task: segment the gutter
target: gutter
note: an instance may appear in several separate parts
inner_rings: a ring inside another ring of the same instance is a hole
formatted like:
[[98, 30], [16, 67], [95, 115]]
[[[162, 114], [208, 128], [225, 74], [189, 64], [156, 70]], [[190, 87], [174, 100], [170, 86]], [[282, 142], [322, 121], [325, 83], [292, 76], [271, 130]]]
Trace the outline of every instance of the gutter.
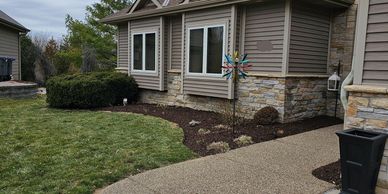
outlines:
[[4, 25], [8, 27], [23, 33], [26, 33], [30, 31], [30, 30], [24, 27], [15, 25], [11, 23], [4, 20], [0, 19], [0, 24]]

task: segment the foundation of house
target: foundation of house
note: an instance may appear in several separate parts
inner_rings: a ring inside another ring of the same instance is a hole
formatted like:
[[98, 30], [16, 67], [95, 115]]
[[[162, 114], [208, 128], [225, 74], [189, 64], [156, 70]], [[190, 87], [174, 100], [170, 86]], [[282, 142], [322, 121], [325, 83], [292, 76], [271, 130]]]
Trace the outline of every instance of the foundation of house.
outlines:
[[[277, 109], [280, 114], [280, 122], [290, 122], [322, 115], [326, 115], [327, 109], [327, 76], [271, 76], [253, 75], [239, 82], [237, 92], [237, 111], [239, 115], [248, 118], [252, 118], [257, 111], [266, 106], [271, 106]], [[147, 90], [140, 91], [140, 102], [147, 103], [187, 107], [200, 110], [212, 111], [222, 113], [229, 113], [232, 109], [232, 101], [226, 99], [207, 97], [188, 95], [181, 92], [182, 82], [180, 73], [168, 73], [168, 78], [167, 91], [163, 92]]]

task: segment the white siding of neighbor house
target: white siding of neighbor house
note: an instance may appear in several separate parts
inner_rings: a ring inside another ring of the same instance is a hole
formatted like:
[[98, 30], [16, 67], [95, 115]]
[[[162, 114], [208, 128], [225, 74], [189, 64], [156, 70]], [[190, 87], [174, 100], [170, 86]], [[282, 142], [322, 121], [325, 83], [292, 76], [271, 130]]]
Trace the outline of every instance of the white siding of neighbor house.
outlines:
[[[129, 63], [130, 63], [129, 67], [130, 75], [132, 75], [135, 79], [139, 86], [139, 88], [145, 89], [156, 90], [160, 90], [165, 87], [161, 87], [161, 79], [164, 79], [164, 75], [162, 78], [163, 73], [161, 71], [161, 67], [162, 63], [161, 63], [164, 57], [160, 55], [160, 51], [162, 43], [161, 40], [160, 17], [155, 17], [153, 18], [137, 20], [133, 20], [128, 23], [130, 24], [129, 31], [130, 29], [129, 36]], [[158, 37], [157, 37], [159, 42], [158, 43], [157, 53], [158, 57], [157, 63], [157, 75], [148, 75], [140, 73], [131, 72], [131, 65], [132, 61], [131, 57], [132, 51], [131, 53], [132, 41], [132, 35], [133, 31], [143, 30], [143, 28], [146, 32], [148, 28], [152, 28], [157, 29]]]
[[[195, 78], [184, 75], [183, 88], [184, 93], [189, 94], [203, 96], [223, 98], [228, 98], [230, 90], [230, 86], [228, 82], [225, 78], [215, 78], [203, 77]], [[230, 30], [231, 16], [232, 10], [231, 6], [221, 7], [213, 8], [190, 12], [186, 13], [185, 20], [185, 30], [184, 34], [185, 38], [185, 45], [184, 63], [185, 73], [186, 69], [186, 65], [187, 45], [187, 27], [192, 24], [200, 23], [206, 22], [210, 20], [227, 20], [229, 25], [224, 29], [228, 32], [226, 41], [227, 43], [227, 52], [230, 53]]]
[[328, 45], [329, 45], [330, 33], [331, 11], [327, 9], [314, 6], [299, 2], [294, 2], [292, 6], [290, 39], [289, 62], [289, 73], [319, 73], [323, 74], [327, 73]]
[[9, 57], [17, 59], [13, 62], [12, 67], [12, 71], [13, 79], [18, 80], [21, 78], [19, 76], [20, 74], [19, 48], [19, 32], [18, 32], [0, 24], [0, 56], [3, 57]]
[[[248, 56], [250, 62], [253, 66], [250, 72], [255, 73], [282, 72], [283, 45], [285, 14], [285, 2], [278, 2], [276, 3], [255, 4], [247, 6], [246, 11], [245, 30], [244, 51]], [[264, 41], [272, 43], [273, 50], [259, 51], [258, 46], [258, 41]]]
[[376, 85], [388, 85], [388, 0], [370, 0], [369, 14], [368, 21], [366, 41], [365, 50], [364, 67], [363, 74], [363, 84]]
[[129, 65], [128, 57], [128, 52], [129, 46], [128, 42], [129, 38], [128, 27], [128, 23], [126, 23], [118, 25], [118, 64], [118, 68], [124, 68], [128, 69]]

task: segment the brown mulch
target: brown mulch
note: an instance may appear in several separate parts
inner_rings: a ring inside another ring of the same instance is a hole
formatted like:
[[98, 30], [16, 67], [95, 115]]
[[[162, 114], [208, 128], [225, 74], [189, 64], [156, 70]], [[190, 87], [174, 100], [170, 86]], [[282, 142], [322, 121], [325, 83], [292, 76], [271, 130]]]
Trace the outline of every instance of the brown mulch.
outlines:
[[[220, 128], [215, 126], [221, 125], [226, 126], [228, 125], [228, 119], [225, 119], [222, 114], [211, 112], [194, 110], [189, 108], [166, 106], [162, 106], [147, 104], [132, 104], [134, 105], [110, 107], [99, 109], [104, 111], [121, 112], [128, 112], [137, 113], [159, 117], [178, 124], [184, 131], [184, 144], [192, 150], [202, 156], [210, 155], [215, 153], [206, 149], [208, 145], [214, 142], [224, 141], [228, 143], [231, 149], [238, 148], [238, 145], [233, 142], [234, 139], [242, 135], [247, 135], [252, 137], [253, 142], [258, 143], [275, 139], [281, 137], [288, 136], [313, 130], [337, 124], [343, 123], [343, 121], [334, 117], [322, 116], [291, 123], [267, 125], [266, 126], [258, 125], [252, 120], [243, 120], [236, 127], [234, 134], [231, 129], [226, 127]], [[192, 127], [188, 124], [193, 120], [202, 122], [199, 125]], [[198, 129], [205, 129], [210, 130], [210, 134], [199, 134]], [[283, 133], [282, 135], [275, 135], [280, 129]]]
[[339, 161], [323, 166], [314, 170], [313, 170], [312, 174], [317, 178], [324, 181], [340, 186], [341, 184], [340, 172], [341, 170], [340, 161]]

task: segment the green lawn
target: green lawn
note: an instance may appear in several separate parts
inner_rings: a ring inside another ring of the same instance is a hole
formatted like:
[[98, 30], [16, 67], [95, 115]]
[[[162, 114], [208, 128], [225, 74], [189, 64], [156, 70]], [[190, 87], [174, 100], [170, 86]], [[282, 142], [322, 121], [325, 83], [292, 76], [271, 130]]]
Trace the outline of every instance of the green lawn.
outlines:
[[152, 117], [131, 114], [84, 111], [73, 111], [53, 109], [48, 108], [44, 98], [28, 100], [0, 100], [0, 193], [91, 193], [97, 189], [119, 180], [129, 175], [194, 158], [194, 154], [182, 144], [183, 131], [167, 121]]

